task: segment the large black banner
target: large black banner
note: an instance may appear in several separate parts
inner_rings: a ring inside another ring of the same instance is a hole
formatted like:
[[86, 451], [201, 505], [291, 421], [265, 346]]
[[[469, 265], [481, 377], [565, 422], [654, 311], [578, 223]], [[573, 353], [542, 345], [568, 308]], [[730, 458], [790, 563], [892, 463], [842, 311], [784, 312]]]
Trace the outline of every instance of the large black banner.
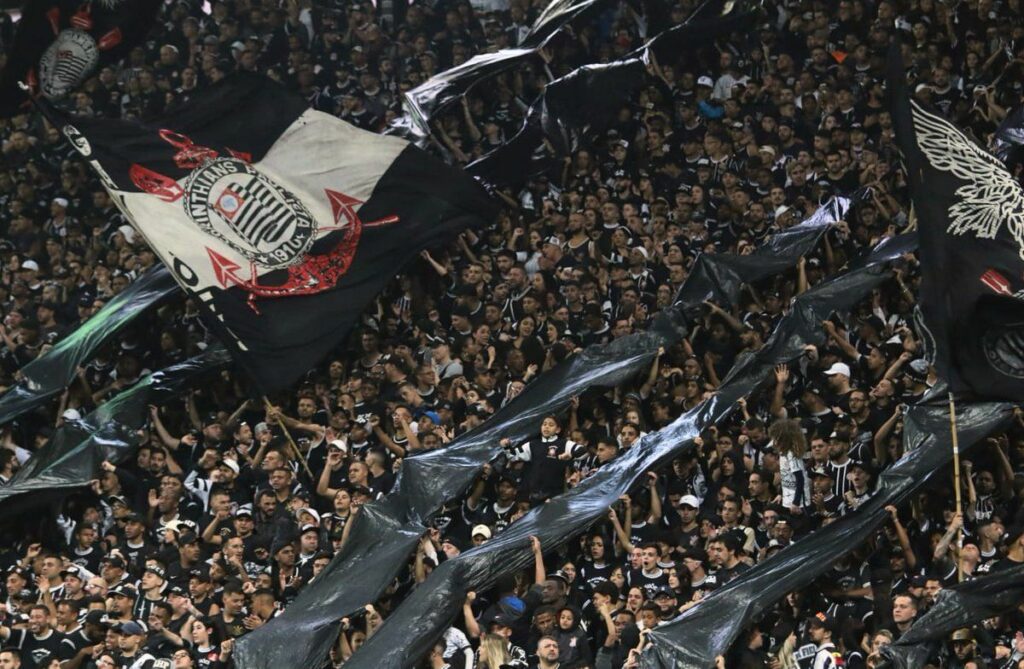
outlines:
[[889, 54], [887, 92], [896, 136], [905, 162], [912, 201], [919, 221], [921, 274], [920, 298], [921, 328], [940, 377], [947, 380], [952, 392], [977, 399], [1019, 400], [1024, 394], [1024, 230], [1019, 212], [1024, 210], [1024, 191], [999, 160], [981, 148], [949, 121], [910, 98], [899, 47], [894, 45]]
[[[658, 432], [648, 434], [616, 460], [604, 466], [573, 489], [538, 506], [483, 545], [441, 563], [424, 583], [420, 584], [345, 664], [350, 669], [402, 669], [414, 665], [432, 646], [459, 611], [468, 591], [481, 591], [493, 586], [500, 576], [527, 567], [532, 559], [529, 536], [537, 536], [545, 548], [553, 551], [602, 518], [617, 499], [645, 477], [646, 472], [693, 448], [693, 438], [734, 411], [738, 400], [746, 396], [771, 375], [775, 365], [792, 361], [803, 355], [805, 344], [825, 344], [820, 322], [834, 313], [847, 311], [892, 275], [884, 266], [906, 249], [897, 243], [873, 254], [862, 267], [845, 273], [796, 297], [790, 312], [781, 321], [762, 349], [739, 359], [714, 396], [698, 405]], [[733, 616], [744, 607], [737, 605], [720, 608], [724, 615]], [[722, 635], [722, 629], [707, 629], [706, 634]]]
[[[711, 298], [727, 304], [738, 298], [741, 283], [756, 281], [790, 267], [812, 249], [831, 225], [845, 216], [851, 201], [836, 197], [807, 221], [766, 242], [766, 251], [757, 250], [763, 259], [771, 255], [772, 262], [746, 262], [729, 274], [733, 281], [708, 282], [703, 274], [689, 277], [679, 295], [687, 299], [674, 310], [664, 312], [648, 331], [624, 337], [609, 344], [589, 347], [538, 378], [517, 397], [479, 428], [457, 438], [445, 448], [404, 459], [393, 493], [379, 501], [364, 506], [352, 524], [348, 540], [319, 578], [303, 590], [285, 612], [237, 642], [234, 662], [243, 669], [274, 668], [293, 661], [302, 666], [313, 666], [324, 658], [338, 634], [340, 619], [377, 600], [407, 562], [428, 522], [444, 505], [465, 492], [483, 465], [501, 453], [499, 442], [504, 437], [518, 442], [532, 436], [541, 417], [564, 409], [572, 396], [594, 387], [612, 388], [649, 366], [659, 347], [670, 345], [686, 333], [682, 314]], [[729, 262], [732, 256], [721, 254], [713, 258]]]
[[895, 643], [883, 647], [881, 652], [888, 666], [898, 669], [921, 669], [944, 641], [953, 631], [979, 623], [984, 620], [1018, 608], [1024, 600], [1024, 565], [1018, 565], [1008, 569], [981, 576], [940, 591], [934, 605], [922, 616]]
[[115, 464], [128, 459], [139, 444], [139, 430], [145, 426], [149, 416], [148, 405], [159, 405], [176, 398], [204, 375], [229, 363], [231, 358], [223, 347], [217, 346], [198, 356], [146, 376], [131, 388], [119, 394], [79, 420], [65, 422], [41, 450], [34, 454], [5, 486], [0, 486], [0, 500], [6, 521], [16, 520], [16, 515], [22, 511], [60, 499], [75, 489], [83, 487], [98, 476], [101, 464], [105, 459]]
[[62, 392], [75, 378], [77, 368], [90, 359], [125, 326], [146, 309], [167, 297], [178, 292], [179, 288], [166, 268], [160, 265], [148, 272], [115, 297], [90, 319], [60, 341], [49, 351], [23, 367], [18, 382], [0, 397], [0, 425], [5, 424], [25, 412], [40, 406]]

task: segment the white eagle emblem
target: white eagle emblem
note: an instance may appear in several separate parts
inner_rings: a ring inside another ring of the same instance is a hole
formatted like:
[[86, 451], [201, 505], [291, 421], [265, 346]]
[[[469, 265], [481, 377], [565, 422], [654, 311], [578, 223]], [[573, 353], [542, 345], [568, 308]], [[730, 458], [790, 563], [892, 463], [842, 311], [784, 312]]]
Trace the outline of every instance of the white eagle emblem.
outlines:
[[1019, 249], [1019, 255], [1024, 260], [1024, 194], [1021, 187], [1006, 170], [1000, 161], [979, 147], [949, 122], [925, 110], [915, 102], [911, 101], [912, 113], [917, 144], [935, 169], [951, 173], [965, 183], [956, 190], [957, 201], [949, 208], [950, 223], [946, 231], [954, 235], [972, 233], [978, 238], [995, 239], [1004, 223]]

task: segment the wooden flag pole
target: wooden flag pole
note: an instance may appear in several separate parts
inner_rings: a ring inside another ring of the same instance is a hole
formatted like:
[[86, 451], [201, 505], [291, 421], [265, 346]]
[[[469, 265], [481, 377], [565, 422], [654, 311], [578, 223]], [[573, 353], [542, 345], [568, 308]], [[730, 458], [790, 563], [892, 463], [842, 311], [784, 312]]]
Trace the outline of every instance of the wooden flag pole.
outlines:
[[[955, 404], [953, 393], [949, 392], [950, 425], [953, 451], [954, 479], [955, 504], [956, 513], [963, 514], [961, 497], [960, 464], [956, 419]], [[961, 562], [961, 554], [963, 546], [963, 523], [958, 529], [956, 558], [958, 582], [962, 582], [964, 577]]]
[[[277, 416], [277, 423], [281, 428], [284, 433], [296, 456], [303, 466], [310, 478], [310, 480], [315, 482], [316, 478], [313, 474], [308, 464], [281, 418]], [[275, 409], [267, 397], [263, 396], [265, 407], [269, 410]]]

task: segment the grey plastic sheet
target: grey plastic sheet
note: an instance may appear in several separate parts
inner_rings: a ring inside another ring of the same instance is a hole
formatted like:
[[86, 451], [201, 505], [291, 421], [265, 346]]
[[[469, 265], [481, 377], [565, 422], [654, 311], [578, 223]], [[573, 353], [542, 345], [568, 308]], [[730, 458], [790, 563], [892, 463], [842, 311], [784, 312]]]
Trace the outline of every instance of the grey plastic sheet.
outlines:
[[[647, 435], [616, 460], [602, 468], [568, 492], [551, 499], [531, 511], [489, 542], [441, 563], [345, 664], [350, 669], [398, 669], [412, 666], [425, 655], [459, 611], [468, 591], [481, 591], [493, 586], [500, 576], [527, 567], [532, 559], [529, 536], [537, 536], [547, 550], [555, 550], [602, 518], [617, 498], [637, 484], [648, 471], [693, 448], [693, 438], [734, 411], [737, 400], [748, 395], [770, 376], [776, 364], [793, 361], [803, 355], [805, 344], [824, 344], [820, 322], [835, 312], [845, 312], [892, 275], [884, 266], [896, 257], [888, 252], [877, 254], [863, 267], [841, 275], [801, 295], [794, 299], [792, 311], [784, 317], [763, 348], [738, 360], [715, 396], [690, 410], [664, 429]], [[736, 607], [724, 610], [727, 615], [735, 615]]]
[[[281, 615], [237, 641], [234, 663], [242, 669], [314, 666], [325, 658], [340, 629], [340, 619], [377, 600], [405, 566], [430, 518], [467, 490], [484, 464], [500, 454], [502, 437], [519, 442], [533, 436], [542, 417], [565, 408], [571, 397], [594, 387], [610, 388], [622, 383], [649, 366], [659, 347], [678, 341], [687, 332], [683, 314], [712, 298], [728, 304], [738, 298], [741, 283], [757, 281], [794, 265], [801, 256], [808, 254], [828, 228], [846, 214], [852, 202], [840, 197], [827, 202], [813, 217], [766, 242], [773, 262], [750, 262], [735, 268], [734, 281], [705, 285], [699, 276], [688, 280], [679, 294], [688, 301], [662, 313], [648, 331], [585, 349], [535, 380], [516, 398], [477, 429], [459, 437], [445, 448], [404, 459], [394, 490], [383, 499], [364, 506], [354, 521], [346, 543], [318, 579], [305, 588]], [[731, 255], [719, 254], [712, 257], [728, 263]], [[692, 289], [685, 288], [691, 280], [702, 284]]]
[[228, 364], [231, 358], [225, 348], [217, 346], [200, 355], [146, 376], [131, 388], [122, 392], [79, 420], [65, 422], [42, 449], [31, 457], [7, 484], [0, 487], [0, 506], [3, 510], [0, 522], [12, 521], [21, 512], [59, 499], [76, 489], [86, 486], [99, 475], [101, 463], [105, 460], [117, 464], [131, 456], [140, 443], [138, 431], [144, 427], [149, 417], [148, 405], [159, 405], [176, 398], [204, 375]]
[[924, 615], [920, 617], [900, 639], [882, 649], [883, 665], [895, 669], [921, 669], [953, 631], [979, 623], [986, 619], [1014, 610], [1024, 602], [1024, 563], [1008, 569], [979, 577], [940, 591], [935, 603]]
[[75, 378], [77, 368], [94, 356], [96, 352], [145, 310], [180, 290], [164, 265], [159, 265], [146, 273], [109, 302], [91, 318], [58, 343], [49, 351], [21, 368], [21, 379], [0, 397], [0, 425], [9, 422], [21, 414], [41, 406], [61, 393]]

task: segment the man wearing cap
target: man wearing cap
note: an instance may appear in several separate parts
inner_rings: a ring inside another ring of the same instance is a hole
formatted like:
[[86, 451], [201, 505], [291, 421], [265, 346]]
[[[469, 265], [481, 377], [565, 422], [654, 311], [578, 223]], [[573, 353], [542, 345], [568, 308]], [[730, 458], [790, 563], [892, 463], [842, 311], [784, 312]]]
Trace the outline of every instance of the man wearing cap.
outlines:
[[126, 621], [131, 619], [137, 595], [136, 590], [131, 586], [127, 584], [121, 584], [113, 588], [108, 592], [108, 612], [109, 616], [113, 621], [118, 622]]
[[189, 579], [188, 592], [191, 600], [192, 606], [204, 616], [209, 616], [213, 606], [215, 603], [212, 596], [213, 588], [208, 566], [201, 564], [189, 572]]
[[807, 620], [807, 629], [811, 640], [816, 646], [812, 669], [832, 669], [843, 666], [842, 657], [832, 640], [835, 627], [835, 621], [828, 613], [819, 612]]
[[843, 499], [843, 508], [841, 512], [843, 515], [858, 508], [872, 496], [871, 484], [874, 478], [875, 471], [869, 462], [850, 461], [847, 471], [847, 477], [851, 488], [845, 492]]
[[149, 559], [140, 581], [140, 594], [133, 609], [133, 616], [140, 620], [147, 620], [154, 603], [164, 601], [164, 590], [166, 586], [166, 571], [163, 565], [154, 559]]
[[826, 466], [832, 475], [833, 483], [833, 494], [844, 499], [846, 492], [852, 488], [852, 483], [847, 476], [852, 462], [849, 453], [850, 444], [848, 436], [841, 432], [835, 431], [830, 434], [828, 450], [829, 460]]
[[148, 633], [148, 626], [141, 621], [130, 620], [119, 624], [114, 628], [121, 633], [118, 642], [118, 652], [115, 660], [118, 664], [118, 669], [141, 669], [144, 663], [157, 659], [151, 654], [144, 651], [142, 647]]
[[63, 582], [63, 587], [61, 599], [78, 601], [85, 598], [86, 594], [84, 590], [84, 586], [86, 581], [86, 576], [83, 569], [77, 565], [71, 564], [60, 572]]
[[22, 666], [28, 669], [37, 669], [36, 661], [47, 652], [57, 656], [61, 643], [62, 635], [52, 628], [50, 621], [50, 613], [46, 606], [38, 604], [32, 606], [29, 611], [27, 628], [19, 629], [13, 629], [5, 625], [0, 625], [0, 641], [4, 641], [4, 646], [19, 649], [22, 661]]
[[[840, 406], [844, 412], [849, 411], [848, 395], [852, 389], [850, 381], [852, 374], [850, 367], [845, 362], [835, 362], [825, 371], [831, 396], [831, 404], [834, 406]], [[825, 321], [827, 325], [826, 330], [830, 332], [835, 332], [833, 324], [829, 321]], [[827, 326], [832, 326], [831, 331]]]

